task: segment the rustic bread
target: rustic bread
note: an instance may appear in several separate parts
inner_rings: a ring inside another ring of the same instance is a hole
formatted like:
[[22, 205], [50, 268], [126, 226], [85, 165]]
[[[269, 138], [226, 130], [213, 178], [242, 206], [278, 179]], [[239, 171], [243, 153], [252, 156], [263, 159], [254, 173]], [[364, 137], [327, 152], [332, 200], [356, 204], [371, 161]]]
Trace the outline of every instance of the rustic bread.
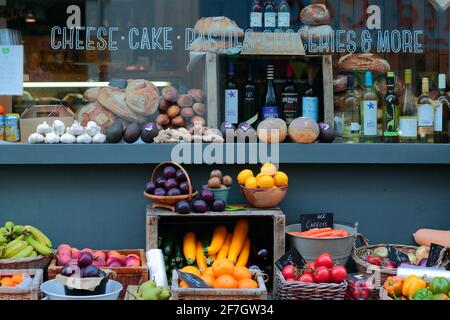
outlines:
[[348, 79], [346, 75], [339, 74], [341, 75], [336, 75], [333, 79], [333, 91], [336, 92], [341, 92], [347, 89], [348, 83]]
[[[385, 96], [387, 92], [387, 81], [385, 76], [379, 78], [374, 81], [374, 85], [375, 91], [376, 91], [378, 96], [381, 98]], [[397, 95], [397, 96], [401, 96], [404, 94], [405, 88], [405, 84], [402, 79], [396, 76], [395, 79], [395, 91]]]
[[84, 92], [84, 98], [90, 102], [93, 102], [97, 100], [99, 91], [101, 89], [98, 87], [94, 87], [89, 89]]
[[386, 73], [390, 70], [390, 66], [388, 62], [379, 56], [375, 54], [371, 53], [359, 53], [355, 54], [351, 53], [340, 58], [337, 65], [339, 71], [350, 72], [360, 72], [371, 71], [375, 73], [382, 74]]
[[148, 116], [153, 115], [157, 111], [160, 99], [161, 99], [158, 88], [151, 82], [143, 79], [133, 80], [130, 79], [125, 90], [125, 96], [126, 102], [129, 108], [136, 113], [143, 116]]
[[300, 19], [303, 24], [312, 25], [325, 25], [330, 23], [331, 21], [331, 17], [326, 5], [322, 4], [313, 4], [306, 7], [301, 11], [300, 15]]
[[320, 38], [325, 43], [330, 40], [333, 35], [333, 31], [332, 27], [328, 25], [314, 26], [304, 25], [299, 30], [301, 37], [303, 41], [308, 41], [311, 36], [312, 41], [316, 42], [320, 42]]
[[128, 121], [133, 122], [137, 122], [142, 123], [146, 121], [146, 117], [139, 115], [133, 111], [129, 108], [126, 102], [125, 95], [125, 91], [122, 89], [110, 87], [104, 87], [99, 90], [98, 101], [100, 104], [112, 112], [117, 116]]
[[194, 27], [196, 34], [213, 35], [217, 37], [221, 37], [222, 35], [237, 34], [238, 37], [244, 37], [244, 30], [238, 27], [235, 21], [223, 16], [217, 17], [204, 17], [198, 20]]
[[86, 127], [89, 121], [94, 121], [102, 128], [102, 132], [106, 132], [109, 127], [117, 118], [112, 112], [107, 109], [97, 102], [93, 102], [86, 105], [79, 109], [75, 115], [75, 119], [84, 127]]

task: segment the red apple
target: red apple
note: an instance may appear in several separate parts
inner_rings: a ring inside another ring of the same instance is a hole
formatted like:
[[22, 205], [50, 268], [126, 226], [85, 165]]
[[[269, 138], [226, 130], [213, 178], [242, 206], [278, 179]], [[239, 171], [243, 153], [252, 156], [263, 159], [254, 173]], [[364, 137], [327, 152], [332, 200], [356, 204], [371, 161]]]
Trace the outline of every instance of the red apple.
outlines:
[[135, 255], [129, 255], [125, 258], [124, 263], [124, 265], [127, 267], [136, 267], [140, 266], [140, 258]]
[[105, 261], [106, 260], [106, 256], [105, 252], [101, 251], [96, 251], [93, 253], [94, 259], [100, 259]]
[[119, 259], [114, 257], [110, 257], [106, 262], [106, 265], [109, 267], [121, 267], [122, 265], [122, 261]]
[[103, 267], [107, 266], [106, 265], [105, 260], [100, 258], [96, 259], [95, 259], [92, 264], [93, 265], [100, 268]]

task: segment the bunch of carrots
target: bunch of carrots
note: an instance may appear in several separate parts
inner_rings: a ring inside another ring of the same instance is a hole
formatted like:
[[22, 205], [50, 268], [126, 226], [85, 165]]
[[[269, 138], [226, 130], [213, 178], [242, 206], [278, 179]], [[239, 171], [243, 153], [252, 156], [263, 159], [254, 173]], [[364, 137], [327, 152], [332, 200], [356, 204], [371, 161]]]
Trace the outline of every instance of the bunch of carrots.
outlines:
[[346, 230], [338, 229], [334, 229], [327, 227], [329, 228], [314, 228], [307, 231], [299, 232], [289, 232], [290, 235], [303, 237], [312, 238], [336, 238], [345, 237], [349, 235], [347, 231]]

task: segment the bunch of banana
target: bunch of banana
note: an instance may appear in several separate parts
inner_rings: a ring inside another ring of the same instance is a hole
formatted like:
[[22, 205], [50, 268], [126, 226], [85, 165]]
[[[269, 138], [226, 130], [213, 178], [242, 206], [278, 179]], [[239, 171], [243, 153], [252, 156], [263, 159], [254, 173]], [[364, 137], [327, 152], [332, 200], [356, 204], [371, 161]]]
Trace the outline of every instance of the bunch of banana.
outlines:
[[38, 229], [29, 225], [21, 226], [23, 225], [15, 225], [13, 222], [7, 221], [4, 226], [0, 228], [0, 259], [14, 259], [32, 257], [39, 255], [49, 256], [53, 254], [52, 244], [46, 235]]

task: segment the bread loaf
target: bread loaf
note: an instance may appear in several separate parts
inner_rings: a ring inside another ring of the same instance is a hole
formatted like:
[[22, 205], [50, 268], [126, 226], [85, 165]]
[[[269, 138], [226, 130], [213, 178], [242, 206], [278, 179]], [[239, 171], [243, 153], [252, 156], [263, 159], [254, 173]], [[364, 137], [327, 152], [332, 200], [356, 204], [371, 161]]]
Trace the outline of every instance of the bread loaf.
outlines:
[[137, 114], [130, 109], [126, 102], [124, 89], [109, 87], [104, 87], [99, 90], [98, 101], [104, 107], [112, 112], [117, 116], [128, 121], [142, 123], [147, 121], [146, 117]]
[[99, 91], [101, 89], [98, 87], [94, 87], [89, 89], [84, 92], [84, 98], [90, 102], [94, 102], [97, 100]]
[[217, 17], [204, 17], [198, 20], [194, 27], [196, 34], [204, 34], [205, 36], [210, 35], [216, 37], [220, 37], [223, 35], [237, 34], [238, 37], [244, 37], [244, 30], [238, 27], [235, 21], [223, 16]]
[[128, 80], [128, 84], [125, 92], [126, 102], [129, 108], [136, 113], [143, 116], [148, 116], [152, 115], [157, 111], [160, 99], [159, 91], [155, 85], [151, 82], [143, 79], [136, 80]]
[[332, 27], [328, 25], [314, 26], [304, 25], [299, 30], [301, 37], [303, 41], [308, 41], [311, 36], [312, 41], [317, 42], [322, 39], [323, 42], [326, 43], [331, 40], [331, 38], [333, 35], [333, 31]]
[[[386, 95], [387, 91], [387, 82], [386, 77], [383, 76], [375, 80], [374, 85], [374, 87], [379, 97], [382, 98]], [[405, 84], [402, 79], [396, 76], [395, 79], [395, 92], [397, 96], [401, 96], [404, 94], [405, 88]]]
[[340, 58], [338, 62], [337, 67], [339, 71], [348, 72], [353, 72], [355, 71], [360, 72], [371, 71], [375, 73], [382, 74], [386, 73], [390, 70], [390, 66], [388, 62], [379, 56], [375, 54], [369, 53], [351, 53]]
[[330, 23], [331, 21], [331, 17], [326, 5], [322, 4], [313, 4], [306, 7], [301, 11], [300, 15], [300, 19], [303, 24], [312, 25], [325, 25]]
[[105, 108], [98, 102], [95, 102], [87, 104], [78, 110], [75, 116], [75, 120], [76, 120], [84, 127], [86, 127], [89, 121], [94, 121], [102, 128], [102, 132], [106, 132], [109, 127], [117, 118], [112, 112]]
[[336, 75], [333, 80], [333, 88], [334, 92], [339, 92], [343, 91], [347, 89], [348, 81], [348, 79], [346, 75]]

